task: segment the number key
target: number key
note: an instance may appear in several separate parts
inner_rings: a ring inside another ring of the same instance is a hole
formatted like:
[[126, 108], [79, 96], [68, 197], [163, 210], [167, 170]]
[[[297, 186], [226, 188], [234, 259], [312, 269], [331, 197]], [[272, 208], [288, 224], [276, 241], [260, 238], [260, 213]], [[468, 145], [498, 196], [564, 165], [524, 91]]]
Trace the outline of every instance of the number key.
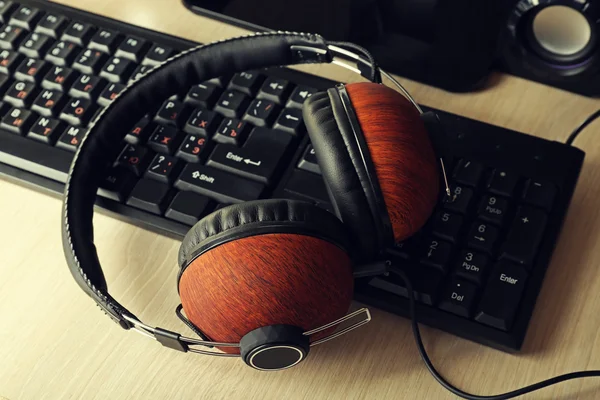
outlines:
[[481, 221], [476, 221], [469, 232], [467, 239], [467, 246], [490, 253], [491, 252], [498, 237], [498, 229], [492, 225], [485, 223]]
[[78, 54], [72, 66], [74, 70], [75, 69], [85, 74], [96, 74], [104, 63], [107, 57], [105, 54], [98, 50], [86, 49]]
[[433, 229], [433, 233], [437, 236], [444, 239], [448, 240], [454, 243], [456, 241], [462, 226], [463, 220], [462, 216], [452, 213], [441, 211], [437, 213], [434, 222]]
[[80, 50], [80, 47], [73, 43], [65, 41], [58, 41], [53, 45], [45, 56], [45, 60], [49, 61], [54, 64], [60, 66], [66, 66], [71, 64], [77, 55]]
[[488, 265], [489, 260], [485, 254], [470, 250], [463, 250], [459, 256], [455, 272], [457, 276], [469, 280], [478, 284], [484, 283], [484, 279]]
[[425, 265], [431, 266], [439, 269], [444, 272], [445, 272], [449, 260], [452, 252], [452, 247], [449, 243], [435, 239], [426, 242], [426, 246], [422, 255], [420, 262]]
[[126, 83], [134, 68], [134, 64], [129, 60], [117, 57], [112, 57], [106, 62], [99, 75], [105, 78], [112, 82], [119, 83]]
[[491, 195], [486, 195], [482, 200], [479, 209], [479, 217], [489, 222], [496, 224], [501, 225], [506, 214], [508, 210], [508, 201], [503, 198]]
[[6, 25], [0, 32], [0, 48], [5, 49], [16, 50], [25, 34], [25, 32], [23, 28], [10, 25]]
[[452, 197], [444, 196], [444, 208], [448, 210], [463, 214], [467, 213], [473, 196], [473, 190], [462, 186], [456, 186], [455, 184], [453, 191]]
[[50, 46], [53, 40], [49, 37], [45, 35], [37, 33], [30, 33], [24, 40], [20, 46], [19, 51], [29, 57], [42, 58], [46, 51]]

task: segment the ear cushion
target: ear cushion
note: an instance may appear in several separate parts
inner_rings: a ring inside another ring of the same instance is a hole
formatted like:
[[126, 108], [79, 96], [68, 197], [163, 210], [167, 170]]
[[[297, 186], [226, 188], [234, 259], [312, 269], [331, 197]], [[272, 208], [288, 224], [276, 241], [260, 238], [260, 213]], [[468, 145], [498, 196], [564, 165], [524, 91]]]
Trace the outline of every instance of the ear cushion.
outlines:
[[350, 147], [355, 146], [340, 130], [340, 119], [344, 117], [339, 113], [335, 113], [329, 92], [318, 92], [305, 101], [303, 108], [303, 118], [322, 171], [336, 213], [352, 233], [352, 245], [359, 253], [361, 258], [367, 259], [377, 252], [379, 243], [377, 239], [378, 235], [376, 224], [373, 218], [366, 195], [368, 182], [360, 179], [359, 174], [365, 177], [364, 166], [361, 162], [354, 162], [350, 154], [358, 151]]
[[183, 273], [186, 267], [196, 258], [203, 253], [221, 244], [237, 239], [262, 234], [284, 232], [302, 234], [319, 238], [329, 241], [346, 251], [350, 248], [349, 240], [344, 226], [339, 219], [329, 212], [310, 203], [301, 201], [282, 199], [269, 199], [252, 201], [231, 205], [216, 211], [197, 222], [188, 232], [181, 243], [178, 258], [180, 268], [179, 277]]

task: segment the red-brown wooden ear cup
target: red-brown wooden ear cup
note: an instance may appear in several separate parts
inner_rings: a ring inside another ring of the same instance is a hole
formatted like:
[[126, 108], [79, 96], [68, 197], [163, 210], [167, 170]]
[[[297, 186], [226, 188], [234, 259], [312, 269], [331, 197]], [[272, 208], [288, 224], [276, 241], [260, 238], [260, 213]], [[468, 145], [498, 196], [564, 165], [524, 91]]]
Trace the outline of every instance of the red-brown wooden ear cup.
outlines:
[[[184, 311], [191, 322], [215, 342], [238, 342], [246, 333], [263, 326], [285, 324], [299, 327], [306, 331], [323, 325], [344, 316], [349, 309], [353, 296], [352, 262], [347, 252], [348, 241], [343, 225], [334, 215], [309, 203], [286, 200], [263, 200], [233, 205], [218, 211], [198, 222], [185, 237], [180, 249], [180, 263], [181, 269], [178, 287]], [[224, 352], [239, 353], [237, 348], [221, 348]]]
[[433, 211], [439, 195], [439, 173], [437, 159], [424, 124], [414, 106], [398, 92], [386, 86], [372, 83], [346, 84], [346, 90], [359, 126], [355, 127], [366, 143], [371, 165], [364, 165], [359, 158], [353, 131], [349, 128], [349, 117], [342, 107], [336, 105], [338, 91], [334, 88], [322, 93], [315, 94], [304, 103], [304, 119], [335, 209], [340, 218], [350, 229], [363, 254], [370, 255], [377, 244], [374, 240], [377, 223], [373, 218], [367, 197], [368, 190], [373, 190], [365, 179], [360, 178], [362, 168], [373, 169], [391, 223], [393, 238], [397, 243], [411, 236], [423, 226]]

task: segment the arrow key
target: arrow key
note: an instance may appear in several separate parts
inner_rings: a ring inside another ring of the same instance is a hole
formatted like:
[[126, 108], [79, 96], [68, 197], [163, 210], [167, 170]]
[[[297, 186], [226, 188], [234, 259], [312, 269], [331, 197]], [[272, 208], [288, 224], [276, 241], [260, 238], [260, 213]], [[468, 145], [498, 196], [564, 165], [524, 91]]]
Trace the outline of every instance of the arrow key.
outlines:
[[289, 108], [283, 110], [276, 122], [272, 128], [288, 132], [294, 135], [298, 135], [304, 131], [304, 125], [302, 117], [302, 110], [298, 109], [293, 109]]
[[492, 225], [481, 221], [475, 221], [471, 228], [467, 237], [467, 244], [469, 247], [491, 253], [491, 252], [498, 237], [498, 229]]

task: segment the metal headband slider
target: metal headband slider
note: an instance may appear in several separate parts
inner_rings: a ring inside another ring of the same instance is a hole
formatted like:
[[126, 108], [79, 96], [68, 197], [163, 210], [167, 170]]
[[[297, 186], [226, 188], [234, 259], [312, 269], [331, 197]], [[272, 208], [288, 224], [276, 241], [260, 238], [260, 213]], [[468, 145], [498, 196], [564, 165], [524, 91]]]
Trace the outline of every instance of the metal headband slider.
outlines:
[[363, 318], [355, 323], [316, 341], [310, 343], [310, 347], [315, 346], [338, 337], [343, 335], [371, 321], [371, 314], [367, 308], [362, 308], [334, 321], [315, 329], [305, 332], [303, 335], [310, 336], [328, 329], [333, 327], [341, 323], [356, 317], [362, 314], [364, 314]]

